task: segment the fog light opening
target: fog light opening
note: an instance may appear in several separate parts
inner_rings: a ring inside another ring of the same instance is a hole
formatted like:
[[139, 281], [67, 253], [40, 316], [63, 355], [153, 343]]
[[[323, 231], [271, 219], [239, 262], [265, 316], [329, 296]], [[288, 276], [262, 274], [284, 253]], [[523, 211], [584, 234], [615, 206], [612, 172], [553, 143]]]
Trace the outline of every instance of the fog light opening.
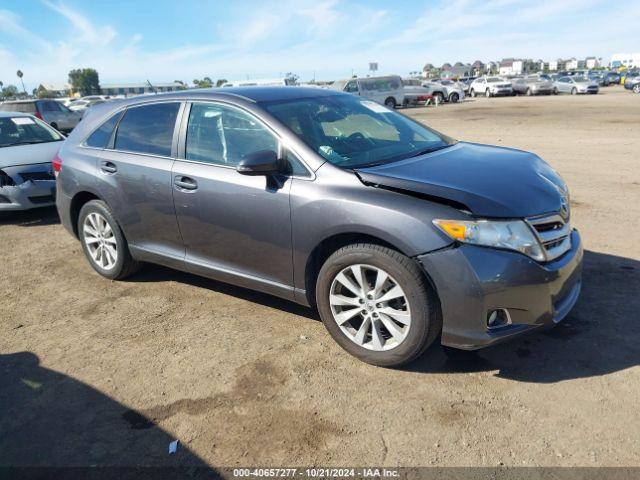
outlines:
[[505, 309], [497, 309], [490, 312], [487, 317], [487, 328], [494, 329], [506, 326], [511, 324], [511, 318], [508, 311]]

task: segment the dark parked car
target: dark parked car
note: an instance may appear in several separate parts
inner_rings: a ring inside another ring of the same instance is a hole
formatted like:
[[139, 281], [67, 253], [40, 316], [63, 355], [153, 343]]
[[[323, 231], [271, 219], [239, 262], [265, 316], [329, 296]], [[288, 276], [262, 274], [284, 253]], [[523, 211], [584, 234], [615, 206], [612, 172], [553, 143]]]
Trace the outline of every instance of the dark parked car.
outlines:
[[121, 279], [135, 272], [141, 261], [157, 263], [276, 295], [306, 305], [316, 305], [331, 336], [348, 352], [367, 362], [384, 366], [401, 365], [418, 356], [437, 339], [450, 348], [476, 349], [560, 322], [572, 308], [580, 292], [583, 250], [578, 232], [570, 227], [568, 188], [558, 174], [536, 155], [518, 150], [456, 141], [375, 102], [339, 92], [312, 88], [247, 87], [140, 97], [92, 107], [65, 143], [53, 163], [57, 176], [57, 206], [63, 225], [79, 239], [90, 265], [105, 278]]
[[620, 82], [620, 74], [616, 72], [608, 72], [607, 71], [606, 76], [609, 82], [609, 84], [619, 84]]

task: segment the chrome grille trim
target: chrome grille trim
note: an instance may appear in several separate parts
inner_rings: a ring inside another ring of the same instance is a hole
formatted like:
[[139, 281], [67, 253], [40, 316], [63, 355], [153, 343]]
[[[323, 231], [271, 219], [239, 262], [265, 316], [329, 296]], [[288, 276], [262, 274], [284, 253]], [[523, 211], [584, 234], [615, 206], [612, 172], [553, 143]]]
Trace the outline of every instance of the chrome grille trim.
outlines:
[[570, 224], [557, 214], [536, 217], [526, 219], [526, 221], [532, 229], [540, 243], [543, 247], [546, 261], [550, 261], [559, 257], [571, 249], [571, 229]]

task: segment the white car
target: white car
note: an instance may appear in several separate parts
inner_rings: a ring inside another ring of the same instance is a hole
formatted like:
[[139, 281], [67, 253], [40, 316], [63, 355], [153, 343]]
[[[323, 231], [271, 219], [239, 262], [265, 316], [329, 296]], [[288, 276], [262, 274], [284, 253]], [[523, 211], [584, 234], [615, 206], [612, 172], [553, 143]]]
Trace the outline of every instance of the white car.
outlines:
[[482, 76], [474, 80], [470, 86], [470, 96], [475, 97], [482, 94], [487, 97], [500, 96], [513, 96], [513, 89], [510, 81], [501, 77], [492, 76], [486, 77]]
[[421, 85], [429, 89], [435, 100], [439, 103], [447, 102], [456, 103], [465, 98], [464, 90], [456, 85], [454, 82], [447, 80], [432, 80], [423, 82]]

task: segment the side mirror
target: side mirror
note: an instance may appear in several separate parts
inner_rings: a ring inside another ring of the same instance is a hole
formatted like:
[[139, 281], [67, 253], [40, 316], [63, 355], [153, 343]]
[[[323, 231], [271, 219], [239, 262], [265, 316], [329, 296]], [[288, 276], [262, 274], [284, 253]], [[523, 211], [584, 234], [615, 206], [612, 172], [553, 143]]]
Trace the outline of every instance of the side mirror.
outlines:
[[236, 169], [240, 174], [253, 176], [268, 175], [276, 174], [280, 172], [278, 157], [275, 151], [267, 150], [261, 150], [244, 156], [237, 165]]

